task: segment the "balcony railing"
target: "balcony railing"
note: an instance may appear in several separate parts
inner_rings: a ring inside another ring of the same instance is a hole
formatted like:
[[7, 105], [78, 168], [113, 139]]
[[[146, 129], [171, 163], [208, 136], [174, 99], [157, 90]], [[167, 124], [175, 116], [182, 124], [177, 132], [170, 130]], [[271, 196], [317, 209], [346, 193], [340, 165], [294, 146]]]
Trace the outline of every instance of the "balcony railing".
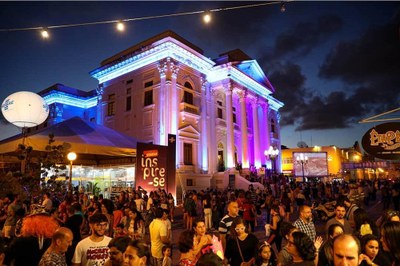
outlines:
[[199, 115], [199, 107], [183, 102], [181, 103], [180, 104], [180, 109], [181, 113], [182, 111], [197, 115]]

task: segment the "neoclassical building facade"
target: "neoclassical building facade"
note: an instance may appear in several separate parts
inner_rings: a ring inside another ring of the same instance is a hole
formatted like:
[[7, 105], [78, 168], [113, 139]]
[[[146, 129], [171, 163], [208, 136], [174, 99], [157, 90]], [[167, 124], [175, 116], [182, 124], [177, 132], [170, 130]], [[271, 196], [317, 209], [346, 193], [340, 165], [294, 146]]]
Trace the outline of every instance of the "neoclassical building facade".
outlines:
[[259, 168], [264, 165], [271, 169], [271, 160], [263, 154], [271, 146], [280, 149], [280, 141], [279, 110], [284, 104], [272, 96], [275, 90], [257, 62], [240, 50], [235, 50], [222, 54], [216, 59], [212, 60], [206, 57], [201, 49], [171, 31], [166, 31], [102, 61], [100, 66], [89, 74], [100, 82], [97, 89], [97, 107], [96, 122], [146, 142], [167, 146], [168, 134], [175, 134], [177, 138], [177, 181], [182, 187], [203, 188], [214, 186], [222, 188], [228, 184], [228, 175], [240, 177], [235, 169], [240, 167], [245, 171], [254, 167]]

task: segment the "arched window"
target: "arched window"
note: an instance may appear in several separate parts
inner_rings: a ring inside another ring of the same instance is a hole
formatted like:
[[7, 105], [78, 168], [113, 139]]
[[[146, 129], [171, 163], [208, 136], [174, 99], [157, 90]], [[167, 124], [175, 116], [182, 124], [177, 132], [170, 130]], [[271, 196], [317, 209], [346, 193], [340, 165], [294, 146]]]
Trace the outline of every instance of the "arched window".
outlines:
[[[193, 105], [193, 93], [185, 89], [184, 92], [183, 98], [183, 102], [188, 104]], [[192, 91], [193, 91], [193, 87], [192, 86], [189, 82], [185, 82], [184, 87]]]

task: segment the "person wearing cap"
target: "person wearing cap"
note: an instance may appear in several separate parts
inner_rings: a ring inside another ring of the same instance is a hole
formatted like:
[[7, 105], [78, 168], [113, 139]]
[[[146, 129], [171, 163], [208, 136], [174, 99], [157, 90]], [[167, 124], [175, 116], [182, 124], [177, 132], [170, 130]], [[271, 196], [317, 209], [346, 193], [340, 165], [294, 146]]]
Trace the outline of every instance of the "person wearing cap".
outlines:
[[104, 265], [109, 258], [109, 249], [108, 245], [112, 238], [105, 235], [108, 224], [108, 219], [104, 214], [100, 213], [96, 213], [89, 217], [89, 224], [92, 234], [79, 242], [76, 247], [74, 255], [72, 261], [72, 266], [100, 266]]

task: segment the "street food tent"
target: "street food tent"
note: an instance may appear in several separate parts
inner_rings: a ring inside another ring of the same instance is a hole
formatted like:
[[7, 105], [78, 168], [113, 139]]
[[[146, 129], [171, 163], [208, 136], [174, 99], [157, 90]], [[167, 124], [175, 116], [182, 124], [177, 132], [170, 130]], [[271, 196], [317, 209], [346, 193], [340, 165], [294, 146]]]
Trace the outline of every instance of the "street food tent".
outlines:
[[49, 140], [49, 134], [53, 134], [55, 142], [51, 145], [65, 145], [68, 151], [72, 151], [78, 154], [77, 163], [88, 165], [94, 164], [98, 165], [103, 164], [109, 164], [113, 161], [125, 158], [134, 158], [136, 155], [136, 148], [137, 140], [114, 130], [97, 124], [85, 121], [78, 117], [72, 118], [35, 132], [31, 134], [28, 133], [24, 140], [22, 134], [17, 135], [4, 140], [0, 141], [0, 154], [9, 155], [15, 154], [18, 148], [18, 145], [23, 143], [27, 146], [31, 146], [34, 152], [44, 152]]
[[102, 190], [111, 189], [116, 183], [121, 184], [121, 180], [125, 180], [125, 185], [132, 186], [134, 179], [134, 166], [136, 162], [136, 150], [137, 140], [114, 130], [97, 124], [85, 121], [78, 117], [72, 118], [34, 132], [26, 134], [25, 138], [20, 134], [0, 141], [0, 154], [3, 164], [6, 160], [11, 162], [11, 157], [15, 159], [18, 154], [18, 145], [24, 143], [26, 147], [31, 146], [33, 150], [30, 157], [34, 158], [45, 151], [49, 141], [49, 134], [53, 134], [55, 142], [50, 145], [64, 145], [67, 152], [73, 152], [77, 153], [77, 159], [73, 162], [74, 166], [73, 183], [85, 184], [89, 181], [95, 183], [99, 183]]

